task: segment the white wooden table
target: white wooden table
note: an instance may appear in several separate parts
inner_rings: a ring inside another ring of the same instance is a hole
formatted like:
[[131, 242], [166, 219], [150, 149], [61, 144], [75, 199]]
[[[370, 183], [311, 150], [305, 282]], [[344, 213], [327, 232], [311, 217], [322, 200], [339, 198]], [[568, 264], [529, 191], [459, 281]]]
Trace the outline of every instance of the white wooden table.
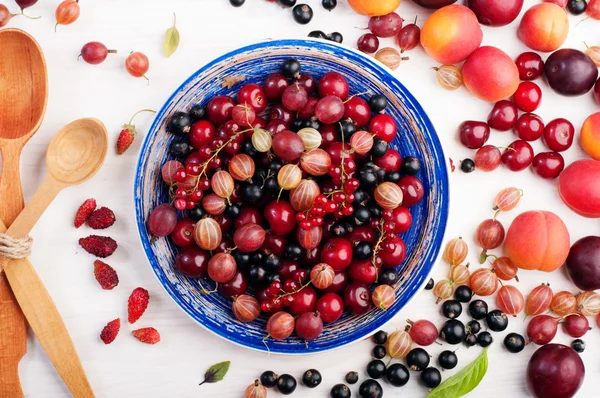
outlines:
[[[111, 151], [101, 172], [89, 183], [63, 192], [32, 231], [35, 242], [31, 260], [52, 295], [66, 323], [98, 397], [241, 397], [245, 388], [266, 368], [300, 377], [307, 368], [318, 368], [324, 376], [324, 383], [314, 391], [299, 386], [294, 397], [327, 397], [330, 387], [342, 381], [347, 370], [358, 370], [363, 380], [373, 344], [368, 340], [328, 353], [302, 357], [284, 357], [248, 351], [212, 335], [186, 316], [166, 295], [149, 268], [137, 236], [132, 199], [132, 183], [140, 141], [151, 122], [151, 116], [142, 115], [136, 120], [140, 133], [131, 149], [122, 157]], [[54, 10], [60, 0], [42, 1], [28, 11], [32, 15], [44, 15], [41, 20], [14, 19], [9, 25], [27, 30], [41, 43], [48, 64], [50, 94], [46, 118], [39, 132], [24, 149], [21, 166], [26, 199], [30, 198], [44, 174], [44, 151], [55, 132], [74, 119], [91, 115], [105, 121], [113, 147], [121, 127], [140, 108], [160, 108], [173, 90], [195, 70], [226, 51], [268, 38], [305, 37], [310, 30], [339, 31], [345, 36], [345, 44], [353, 48], [368, 20], [352, 12], [344, 0], [330, 13], [321, 8], [319, 0], [308, 0], [316, 14], [309, 26], [296, 25], [290, 11], [262, 0], [248, 0], [243, 8], [235, 9], [225, 0], [82, 0], [80, 19], [72, 26], [60, 26], [54, 34]], [[447, 237], [464, 236], [472, 246], [471, 263], [477, 263], [477, 251], [472, 236], [479, 222], [491, 216], [492, 197], [502, 188], [513, 185], [526, 191], [520, 209], [499, 217], [506, 227], [521, 210], [544, 209], [557, 213], [568, 226], [573, 240], [600, 232], [598, 220], [583, 219], [570, 211], [559, 200], [555, 183], [541, 180], [529, 171], [514, 173], [500, 169], [491, 174], [455, 172], [451, 177], [451, 211]], [[473, 154], [458, 143], [456, 126], [465, 119], [485, 120], [491, 106], [471, 96], [464, 88], [450, 93], [438, 87], [431, 67], [437, 64], [420, 49], [409, 52], [411, 60], [402, 64], [396, 74], [428, 111], [448, 155], [456, 162]], [[99, 204], [115, 209], [118, 221], [108, 232], [119, 242], [119, 250], [107, 261], [118, 270], [121, 283], [113, 292], [101, 291], [93, 277], [93, 258], [78, 247], [77, 240], [93, 231], [71, 227], [75, 209], [88, 197], [96, 198]], [[536, 347], [530, 344], [520, 355], [509, 354], [502, 345], [502, 337], [510, 331], [524, 332], [526, 324], [521, 319], [511, 319], [508, 331], [498, 335], [490, 351], [489, 371], [471, 397], [526, 396], [525, 368]], [[161, 332], [162, 342], [155, 346], [143, 345], [130, 336], [131, 327], [124, 322], [119, 338], [107, 347], [98, 338], [103, 325], [117, 317], [126, 318], [126, 302], [130, 291], [139, 285], [148, 289], [152, 297], [148, 311], [135, 327], [154, 326]], [[20, 374], [26, 397], [60, 397], [70, 395], [33, 335], [29, 335], [28, 353], [20, 364]], [[589, 114], [600, 110], [589, 95], [574, 99], [556, 96], [543, 81], [544, 101], [538, 113], [546, 120], [559, 116], [569, 118], [578, 128]], [[595, 326], [585, 337], [588, 347], [583, 355], [588, 375], [578, 397], [598, 396], [600, 334]], [[424, 315], [441, 326], [442, 319], [431, 292], [423, 292], [386, 328], [403, 327], [407, 318], [417, 319]], [[516, 37], [516, 22], [505, 28], [484, 28], [484, 44], [497, 45], [513, 57], [526, 49]], [[525, 294], [541, 282], [550, 282], [553, 289], [577, 291], [562, 269], [552, 274], [522, 271], [518, 285]], [[571, 32], [565, 46], [584, 49], [583, 39], [591, 45], [600, 43], [600, 23], [590, 20], [574, 26], [581, 18], [571, 18]], [[94, 39], [120, 51], [100, 66], [92, 66], [76, 59], [82, 45]], [[151, 59], [150, 83], [130, 77], [124, 69], [124, 57], [131, 51], [144, 51]], [[168, 60], [161, 55], [164, 32], [172, 23], [172, 12], [176, 12], [182, 40], [179, 50]], [[206, 369], [215, 362], [232, 360], [230, 372], [221, 383], [197, 387]], [[419, 385], [415, 373], [410, 383], [399, 391], [384, 383], [385, 396], [425, 397], [425, 389]], [[418, 14], [421, 24], [430, 12], [404, 0], [398, 11], [409, 22]], [[459, 347], [459, 369], [479, 354], [480, 348]], [[506, 145], [516, 138], [511, 133], [494, 132], [490, 143]], [[440, 261], [431, 275], [437, 280], [446, 276], [449, 267]], [[565, 154], [568, 162], [585, 156], [577, 144]], [[571, 340], [560, 330], [555, 341], [568, 344]], [[427, 348], [434, 357], [448, 346]], [[14, 13], [17, 9], [12, 0], [5, 1]], [[382, 45], [392, 45], [392, 39], [383, 39]], [[533, 149], [543, 150], [541, 142], [536, 142]], [[526, 8], [537, 2], [526, 0]], [[455, 372], [444, 371], [444, 379]]]

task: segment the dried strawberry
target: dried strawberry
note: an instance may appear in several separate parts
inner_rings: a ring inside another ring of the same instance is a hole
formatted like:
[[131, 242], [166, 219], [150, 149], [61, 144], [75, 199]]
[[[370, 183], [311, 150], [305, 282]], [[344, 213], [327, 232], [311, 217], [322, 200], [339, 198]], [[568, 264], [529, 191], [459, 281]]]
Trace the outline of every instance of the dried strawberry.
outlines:
[[79, 243], [84, 250], [91, 254], [101, 258], [105, 258], [113, 254], [118, 247], [117, 242], [113, 239], [109, 237], [99, 236], [95, 235], [91, 235], [88, 237], [79, 239]]
[[109, 344], [113, 342], [117, 336], [120, 330], [120, 319], [115, 319], [107, 324], [103, 329], [100, 335], [101, 340], [106, 344]]
[[77, 212], [75, 217], [74, 224], [75, 228], [81, 227], [92, 214], [96, 208], [96, 200], [92, 198], [93, 199], [87, 199], [79, 208]]
[[98, 230], [99, 229], [105, 229], [111, 226], [115, 223], [116, 219], [115, 215], [113, 211], [106, 207], [102, 207], [92, 212], [87, 220], [87, 224], [90, 228]]
[[144, 109], [134, 114], [128, 123], [124, 125], [120, 133], [117, 141], [116, 148], [117, 154], [121, 155], [130, 147], [134, 140], [136, 132], [136, 127], [132, 124], [135, 117], [140, 113], [145, 112], [149, 112], [156, 113], [156, 111], [148, 109]]
[[128, 322], [132, 324], [136, 322], [144, 313], [148, 306], [150, 296], [147, 290], [138, 286], [131, 294], [128, 300]]
[[115, 270], [109, 265], [97, 259], [94, 263], [94, 274], [96, 279], [100, 285], [104, 290], [111, 290], [118, 285], [119, 281], [118, 276]]
[[132, 331], [133, 336], [140, 341], [147, 344], [157, 344], [160, 340], [160, 336], [159, 332], [155, 329], [151, 327], [144, 328]]

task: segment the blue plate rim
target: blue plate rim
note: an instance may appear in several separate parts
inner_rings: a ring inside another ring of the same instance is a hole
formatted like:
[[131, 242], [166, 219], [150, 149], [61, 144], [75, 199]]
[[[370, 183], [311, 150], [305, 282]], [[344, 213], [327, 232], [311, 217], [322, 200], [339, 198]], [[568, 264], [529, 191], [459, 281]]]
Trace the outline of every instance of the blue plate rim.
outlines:
[[[408, 89], [391, 72], [386, 66], [374, 59], [367, 57], [359, 51], [331, 42], [326, 42], [322, 40], [308, 38], [306, 39], [287, 39], [267, 40], [245, 46], [232, 50], [227, 53], [208, 62], [187, 78], [168, 98], [157, 113], [140, 147], [134, 177], [133, 194], [137, 231], [146, 259], [159, 283], [163, 289], [181, 310], [204, 329], [225, 340], [247, 349], [281, 355], [302, 355], [326, 352], [349, 345], [367, 338], [386, 325], [405, 307], [424, 286], [441, 254], [441, 247], [446, 234], [449, 215], [450, 186], [449, 179], [450, 173], [447, 160], [440, 140], [436, 130], [424, 109]], [[143, 157], [150, 142], [150, 132], [156, 131], [159, 124], [165, 115], [166, 110], [177, 95], [181, 91], [201, 74], [215, 65], [239, 54], [271, 46], [299, 46], [308, 47], [316, 45], [332, 51], [341, 52], [351, 57], [367, 64], [379, 74], [393, 80], [412, 109], [416, 120], [428, 131], [431, 139], [429, 143], [439, 152], [442, 159], [439, 165], [445, 172], [441, 174], [443, 189], [441, 189], [442, 203], [442, 208], [440, 212], [443, 216], [432, 243], [436, 246], [432, 257], [431, 264], [420, 272], [415, 282], [416, 288], [405, 292], [404, 304], [396, 309], [385, 314], [375, 322], [371, 323], [365, 332], [350, 339], [339, 340], [329, 346], [303, 350], [293, 349], [289, 351], [279, 348], [273, 351], [261, 346], [252, 346], [245, 344], [244, 340], [231, 335], [221, 333], [208, 327], [184, 306], [180, 305], [180, 300], [165, 286], [157, 268], [161, 268], [151, 258], [152, 249], [147, 235], [146, 224], [141, 209], [141, 198], [137, 194], [138, 188], [141, 184]]]

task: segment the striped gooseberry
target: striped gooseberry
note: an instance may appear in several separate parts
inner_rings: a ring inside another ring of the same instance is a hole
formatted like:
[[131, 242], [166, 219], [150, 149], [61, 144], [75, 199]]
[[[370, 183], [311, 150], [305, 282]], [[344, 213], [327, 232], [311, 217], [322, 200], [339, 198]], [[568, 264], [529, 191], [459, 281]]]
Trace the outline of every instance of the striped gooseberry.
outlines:
[[274, 314], [268, 319], [266, 329], [270, 337], [276, 340], [283, 340], [289, 337], [293, 333], [295, 326], [295, 321], [293, 316], [283, 310]]
[[212, 193], [202, 198], [202, 206], [207, 213], [212, 215], [216, 215], [221, 214], [225, 211], [226, 207], [226, 200], [223, 198], [213, 193]]
[[297, 211], [304, 211], [308, 210], [312, 207], [315, 202], [316, 198], [320, 193], [320, 189], [318, 184], [314, 180], [303, 179], [298, 185], [298, 186], [290, 191], [290, 203], [293, 208]]
[[374, 195], [375, 200], [384, 210], [392, 210], [398, 207], [402, 204], [403, 198], [403, 193], [401, 188], [397, 184], [390, 182], [383, 182], [375, 188]]
[[351, 136], [350, 141], [350, 145], [353, 151], [358, 154], [364, 154], [369, 152], [372, 148], [374, 143], [374, 139], [372, 134], [366, 131], [358, 131]]
[[411, 337], [407, 331], [403, 330], [397, 330], [389, 335], [386, 343], [386, 347], [387, 353], [391, 358], [398, 359], [405, 358], [411, 349], [413, 341]]
[[253, 383], [247, 387], [244, 394], [244, 398], [266, 398], [267, 396], [267, 389], [262, 385], [258, 379], [256, 379], [254, 383]]
[[487, 219], [480, 223], [477, 229], [475, 236], [476, 240], [482, 249], [480, 257], [480, 263], [483, 264], [487, 258], [487, 250], [495, 249], [501, 245], [505, 237], [505, 230], [502, 224], [495, 219]]
[[328, 152], [320, 148], [314, 148], [309, 150], [303, 154], [300, 160], [300, 165], [304, 171], [311, 175], [316, 176], [322, 176], [328, 173], [329, 169], [331, 165], [331, 158]]
[[450, 279], [453, 283], [457, 285], [461, 285], [468, 284], [470, 277], [470, 272], [467, 266], [461, 265], [456, 265], [451, 268], [450, 275]]
[[250, 180], [253, 176], [255, 172], [255, 162], [249, 155], [245, 154], [237, 154], [232, 157], [229, 163], [228, 168], [229, 172], [233, 179], [240, 181], [245, 181]]
[[495, 199], [494, 204], [493, 210], [498, 211], [508, 211], [513, 209], [518, 206], [523, 195], [523, 190], [514, 187], [510, 187], [502, 190], [498, 193]]
[[266, 237], [266, 233], [263, 227], [257, 224], [253, 223], [249, 223], [242, 226], [235, 231], [233, 239], [235, 244], [240, 251], [245, 252], [253, 252], [257, 250], [262, 246], [264, 242]]
[[318, 226], [313, 226], [307, 229], [303, 228], [297, 228], [297, 241], [304, 249], [309, 251], [315, 249], [320, 243], [322, 239], [322, 228]]
[[232, 177], [228, 171], [220, 170], [213, 174], [211, 181], [211, 187], [214, 193], [223, 198], [229, 198], [234, 190], [234, 181]]
[[433, 291], [434, 295], [437, 297], [436, 304], [442, 300], [451, 297], [454, 292], [454, 283], [449, 280], [440, 280], [435, 284]]
[[302, 179], [302, 171], [297, 165], [293, 164], [285, 164], [279, 171], [277, 176], [277, 180], [280, 187], [285, 190], [290, 190], [297, 187], [300, 183]]
[[259, 152], [267, 152], [271, 149], [272, 145], [272, 138], [270, 134], [267, 130], [261, 129], [256, 129], [252, 135], [251, 139], [253, 147]]
[[465, 241], [460, 237], [451, 240], [446, 244], [443, 255], [443, 259], [451, 265], [458, 265], [464, 262], [468, 254], [468, 247]]
[[325, 263], [320, 263], [313, 267], [310, 273], [310, 279], [315, 288], [320, 289], [326, 289], [332, 285], [335, 277], [335, 272], [333, 268], [329, 265]]
[[233, 298], [232, 310], [234, 315], [239, 321], [244, 322], [250, 322], [254, 320], [260, 316], [261, 308], [260, 310], [260, 305], [257, 299], [253, 297], [248, 295], [243, 294]]
[[520, 291], [516, 287], [509, 285], [503, 285], [498, 291], [496, 298], [498, 308], [507, 314], [515, 316], [523, 310], [524, 306], [524, 298]]
[[564, 316], [575, 312], [577, 307], [577, 300], [575, 296], [571, 292], [565, 291], [560, 291], [553, 296], [550, 306], [550, 308], [556, 315]]
[[576, 295], [577, 304], [577, 309], [581, 314], [585, 316], [596, 315], [600, 313], [600, 295], [597, 293], [589, 291], [582, 292]]
[[211, 257], [208, 263], [208, 274], [211, 279], [216, 282], [221, 283], [225, 283], [231, 280], [235, 276], [237, 269], [236, 261], [231, 254], [227, 253], [218, 253]]
[[302, 128], [296, 133], [302, 140], [304, 144], [305, 149], [308, 150], [320, 147], [322, 142], [322, 138], [321, 133], [317, 130], [313, 128]]
[[497, 257], [492, 263], [492, 267], [499, 279], [507, 281], [513, 279], [519, 281], [517, 274], [518, 268], [510, 259], [509, 257]]
[[525, 309], [526, 315], [538, 315], [546, 311], [550, 306], [553, 296], [552, 290], [549, 286], [549, 284], [541, 284], [532, 290], [532, 291], [527, 298]]
[[373, 304], [378, 308], [382, 310], [386, 310], [392, 306], [395, 300], [395, 293], [393, 288], [388, 285], [383, 284], [376, 287], [373, 291], [371, 297]]
[[222, 240], [222, 234], [221, 229], [218, 222], [211, 218], [203, 218], [196, 223], [194, 231], [194, 239], [197, 244], [201, 248], [205, 250], [213, 250], [217, 248], [220, 244]]
[[475, 271], [471, 274], [470, 281], [470, 286], [474, 294], [482, 296], [489, 296], [496, 292], [499, 283], [498, 278], [493, 271], [487, 268], [480, 268]]

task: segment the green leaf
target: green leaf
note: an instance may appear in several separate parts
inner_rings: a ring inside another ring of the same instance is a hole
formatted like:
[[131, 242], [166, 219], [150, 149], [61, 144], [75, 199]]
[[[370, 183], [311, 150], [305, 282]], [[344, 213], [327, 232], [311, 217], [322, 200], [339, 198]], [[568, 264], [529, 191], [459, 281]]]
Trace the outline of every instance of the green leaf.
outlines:
[[215, 383], [222, 380], [228, 372], [230, 365], [230, 361], [226, 361], [224, 362], [218, 363], [210, 367], [206, 372], [204, 377], [204, 381], [200, 385], [206, 383]]
[[179, 32], [176, 27], [176, 16], [174, 13], [174, 22], [173, 26], [166, 31], [165, 39], [163, 45], [164, 54], [167, 58], [171, 56], [177, 49], [179, 45], [180, 40], [180, 36]]
[[429, 394], [428, 393], [427, 398], [457, 398], [467, 394], [476, 388], [486, 373], [488, 368], [487, 348], [485, 348], [483, 352], [472, 362], [453, 376], [442, 383]]

